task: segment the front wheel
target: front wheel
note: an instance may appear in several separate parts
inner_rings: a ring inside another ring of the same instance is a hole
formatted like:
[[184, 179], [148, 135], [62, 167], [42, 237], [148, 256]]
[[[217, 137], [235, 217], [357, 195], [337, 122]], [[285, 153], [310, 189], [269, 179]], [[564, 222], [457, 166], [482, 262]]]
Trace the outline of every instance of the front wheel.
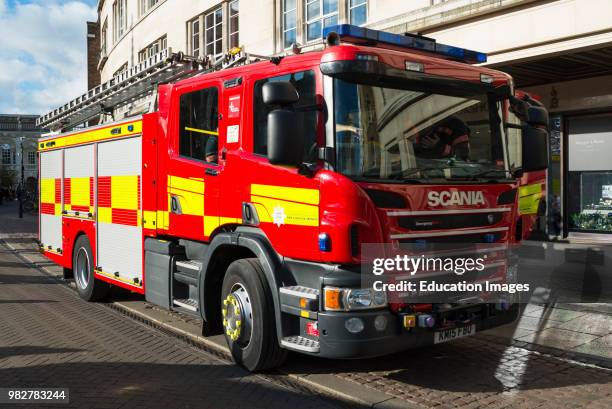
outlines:
[[221, 309], [225, 337], [234, 361], [251, 371], [257, 371], [273, 368], [281, 365], [286, 357], [286, 351], [280, 348], [276, 330], [275, 312], [270, 291], [261, 263], [255, 258], [237, 260], [230, 264], [223, 281], [221, 298], [222, 302]]
[[77, 290], [81, 298], [87, 301], [97, 301], [105, 298], [108, 294], [111, 288], [110, 284], [104, 282], [98, 279], [94, 278], [93, 257], [90, 243], [86, 235], [80, 235], [75, 244], [73, 254], [73, 272]]

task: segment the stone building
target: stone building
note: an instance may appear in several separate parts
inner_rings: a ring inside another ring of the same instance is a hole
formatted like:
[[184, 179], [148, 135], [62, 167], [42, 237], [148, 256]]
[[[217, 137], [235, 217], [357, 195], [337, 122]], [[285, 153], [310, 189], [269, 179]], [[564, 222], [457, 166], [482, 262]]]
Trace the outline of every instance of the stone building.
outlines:
[[28, 188], [34, 188], [36, 184], [38, 172], [37, 165], [37, 140], [43, 132], [35, 126], [37, 115], [12, 115], [0, 114], [0, 186], [7, 189], [15, 189], [22, 179]]

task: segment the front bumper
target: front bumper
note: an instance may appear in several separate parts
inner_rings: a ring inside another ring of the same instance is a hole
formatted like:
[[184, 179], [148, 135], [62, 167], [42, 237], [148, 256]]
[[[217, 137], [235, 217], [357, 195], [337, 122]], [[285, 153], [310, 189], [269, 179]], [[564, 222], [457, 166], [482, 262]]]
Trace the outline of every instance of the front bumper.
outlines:
[[[402, 327], [402, 317], [386, 309], [377, 311], [359, 312], [322, 312], [318, 314], [318, 320], [320, 351], [319, 356], [331, 358], [364, 358], [384, 355], [434, 343], [434, 332], [441, 328], [424, 328], [416, 327], [408, 329]], [[507, 311], [496, 311], [496, 315], [469, 322], [475, 324], [477, 332], [513, 322], [518, 317], [519, 305], [515, 304]], [[353, 317], [360, 318], [364, 323], [364, 330], [357, 334], [350, 333], [345, 327], [346, 320]], [[375, 328], [374, 321], [379, 316], [384, 316], [388, 322], [385, 330], [380, 331]], [[489, 305], [484, 305], [486, 309]]]
[[[418, 327], [404, 328], [402, 316], [392, 312], [387, 308], [375, 310], [340, 312], [323, 310], [321, 301], [319, 300], [318, 311], [300, 316], [299, 310], [295, 310], [291, 315], [300, 321], [298, 325], [290, 325], [294, 331], [298, 328], [302, 337], [317, 338], [304, 332], [307, 323], [315, 323], [318, 330], [319, 352], [310, 354], [330, 358], [365, 358], [385, 355], [421, 346], [434, 344], [434, 331], [450, 328], [424, 328]], [[304, 262], [293, 260], [285, 260], [286, 271], [290, 272], [292, 281], [298, 284], [319, 290], [321, 295], [324, 286], [328, 285], [344, 287], [359, 287], [361, 283], [359, 270], [348, 269], [341, 266]], [[519, 312], [519, 304], [513, 304], [508, 311], [499, 311], [489, 304], [471, 304], [464, 307], [467, 308], [481, 307], [482, 313], [468, 323], [476, 325], [476, 332], [510, 323], [517, 319]], [[355, 334], [348, 331], [345, 325], [349, 318], [360, 318], [363, 323], [363, 330]], [[377, 318], [386, 321], [385, 329], [377, 329], [374, 323]], [[287, 332], [287, 325], [283, 325], [283, 333]], [[285, 314], [292, 309], [283, 308]], [[438, 318], [436, 322], [442, 322]]]

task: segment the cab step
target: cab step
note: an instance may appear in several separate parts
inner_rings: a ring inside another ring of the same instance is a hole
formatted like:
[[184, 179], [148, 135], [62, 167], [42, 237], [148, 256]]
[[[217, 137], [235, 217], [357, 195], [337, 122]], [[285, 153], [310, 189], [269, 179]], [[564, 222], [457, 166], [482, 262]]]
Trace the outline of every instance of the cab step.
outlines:
[[192, 260], [177, 260], [175, 263], [175, 269], [174, 278], [178, 281], [184, 284], [195, 286], [199, 285], [198, 284], [200, 273], [202, 267], [202, 263], [198, 261]]
[[304, 337], [302, 336], [296, 335], [282, 338], [281, 345], [286, 348], [298, 351], [313, 353], [318, 353], [320, 350], [320, 346], [319, 341]]
[[198, 310], [198, 301], [193, 299], [174, 299], [173, 301], [173, 305], [176, 306], [180, 307], [193, 312], [197, 312]]

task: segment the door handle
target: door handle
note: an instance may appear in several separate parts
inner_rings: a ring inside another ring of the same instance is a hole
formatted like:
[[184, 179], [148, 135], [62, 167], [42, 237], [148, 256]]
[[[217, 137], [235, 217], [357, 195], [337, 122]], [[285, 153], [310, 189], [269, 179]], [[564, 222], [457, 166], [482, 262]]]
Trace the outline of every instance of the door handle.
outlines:
[[171, 198], [171, 212], [175, 214], [182, 214], [181, 205], [180, 207], [180, 202], [177, 196], [172, 195]]
[[211, 176], [216, 176], [218, 175], [218, 171], [215, 169], [210, 168], [206, 168], [205, 170], [205, 174]]

